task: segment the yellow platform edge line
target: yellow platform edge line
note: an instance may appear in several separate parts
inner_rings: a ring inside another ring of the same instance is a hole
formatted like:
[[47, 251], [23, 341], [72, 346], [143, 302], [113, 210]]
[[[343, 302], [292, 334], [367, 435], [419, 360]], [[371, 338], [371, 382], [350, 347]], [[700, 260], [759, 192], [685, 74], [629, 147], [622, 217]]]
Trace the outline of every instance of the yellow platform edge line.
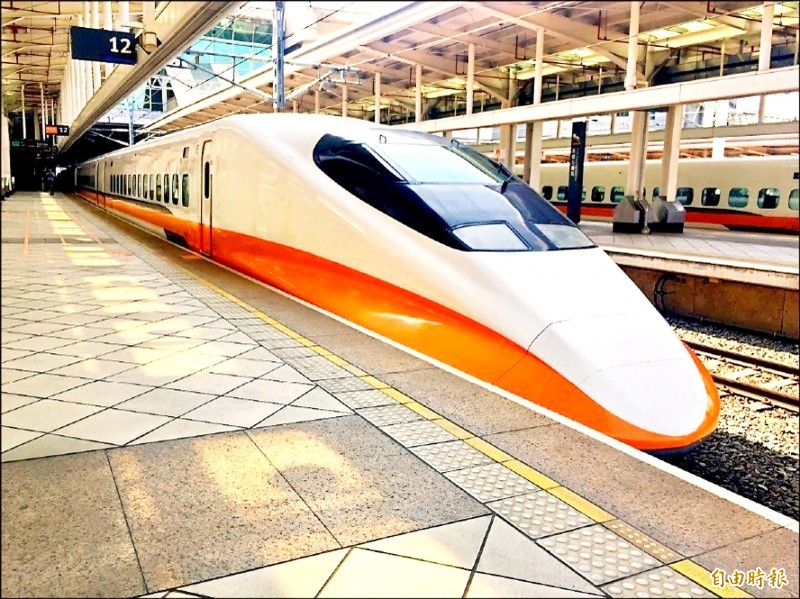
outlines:
[[389, 385], [371, 375], [366, 375], [364, 376], [360, 376], [359, 378], [376, 389], [382, 390], [390, 387]]
[[386, 387], [380, 388], [380, 391], [402, 404], [416, 403], [412, 398], [411, 398], [394, 388], [387, 385]]
[[508, 454], [499, 449], [490, 443], [478, 437], [465, 438], [465, 442], [485, 455], [486, 455], [495, 461], [501, 463], [514, 459]]
[[598, 523], [606, 522], [617, 518], [571, 490], [562, 486], [558, 486], [547, 490], [548, 492]]
[[474, 436], [473, 434], [454, 423], [444, 418], [438, 418], [436, 419], [430, 420], [439, 427], [452, 434], [458, 439], [463, 440]]
[[539, 471], [516, 459], [504, 462], [503, 465], [532, 483], [543, 489], [548, 490], [560, 486], [560, 484], [554, 481]]
[[424, 418], [428, 420], [441, 419], [442, 417], [437, 413], [423, 405], [417, 402], [412, 400], [412, 401], [403, 405], [408, 408], [420, 415]]
[[726, 582], [724, 587], [720, 587], [713, 584], [711, 572], [699, 565], [688, 559], [674, 563], [670, 567], [701, 586], [723, 598], [749, 598], [754, 596], [739, 588], [732, 586]]

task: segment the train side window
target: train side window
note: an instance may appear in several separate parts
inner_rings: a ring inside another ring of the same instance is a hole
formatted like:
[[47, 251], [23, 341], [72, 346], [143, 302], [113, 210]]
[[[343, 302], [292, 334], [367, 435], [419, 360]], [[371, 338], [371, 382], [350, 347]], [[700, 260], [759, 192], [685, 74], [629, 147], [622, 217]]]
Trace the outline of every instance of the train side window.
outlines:
[[587, 202], [586, 201], [586, 189], [584, 188], [582, 188], [581, 201], [583, 203]]
[[611, 201], [614, 203], [619, 203], [624, 196], [624, 188], [621, 186], [614, 186], [611, 190]]
[[151, 173], [149, 176], [149, 196], [150, 200], [156, 199], [156, 187], [155, 180], [157, 177]]
[[728, 206], [736, 208], [743, 208], [748, 205], [749, 197], [749, 192], [748, 188], [738, 187], [730, 189], [728, 200]]
[[178, 201], [179, 193], [179, 178], [177, 174], [172, 174], [172, 203], [177, 205]]
[[757, 206], [763, 209], [775, 209], [778, 205], [780, 197], [780, 191], [776, 188], [763, 188], [758, 191]]
[[203, 190], [204, 198], [207, 199], [210, 197], [211, 191], [211, 181], [210, 166], [210, 162], [204, 162]]
[[568, 190], [568, 186], [559, 186], [557, 192], [557, 200], [563, 201], [567, 199]]
[[164, 174], [163, 177], [164, 199], [165, 204], [170, 202], [170, 178], [168, 174]]
[[789, 208], [796, 211], [800, 208], [800, 190], [794, 188], [790, 193], [788, 204]]
[[184, 174], [182, 178], [182, 206], [189, 206], [189, 174]]
[[161, 203], [162, 199], [162, 180], [161, 176], [157, 175], [155, 176], [156, 182], [156, 201]]
[[713, 188], [709, 187], [702, 190], [701, 199], [701, 205], [706, 206], [718, 206], [720, 202], [721, 194], [721, 190], [718, 188]]
[[553, 195], [553, 187], [549, 185], [547, 185], [542, 188], [542, 196], [548, 201], [552, 199]]
[[652, 198], [654, 199], [660, 196], [660, 187], [654, 187], [653, 192]]
[[133, 187], [132, 196], [135, 197], [139, 197], [139, 191], [140, 187], [139, 184], [141, 179], [141, 175], [133, 175]]
[[691, 205], [693, 201], [694, 191], [692, 187], [679, 187], [676, 192], [676, 200], [684, 205]]
[[605, 197], [605, 186], [594, 186], [591, 191], [591, 202], [600, 202], [604, 201]]

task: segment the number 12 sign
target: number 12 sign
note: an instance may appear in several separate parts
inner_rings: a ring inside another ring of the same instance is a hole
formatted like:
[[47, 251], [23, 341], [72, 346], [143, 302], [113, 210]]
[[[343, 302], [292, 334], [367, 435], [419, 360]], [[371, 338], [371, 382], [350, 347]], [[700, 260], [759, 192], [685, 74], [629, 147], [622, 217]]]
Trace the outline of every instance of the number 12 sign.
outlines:
[[136, 44], [135, 37], [132, 33], [80, 27], [70, 27], [72, 55], [73, 59], [133, 65], [137, 62]]

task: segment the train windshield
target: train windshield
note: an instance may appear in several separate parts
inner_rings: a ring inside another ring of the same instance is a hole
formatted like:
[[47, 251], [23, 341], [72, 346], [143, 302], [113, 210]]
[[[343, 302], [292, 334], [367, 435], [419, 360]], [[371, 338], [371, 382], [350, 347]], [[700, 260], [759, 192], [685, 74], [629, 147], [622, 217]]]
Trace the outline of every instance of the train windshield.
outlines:
[[340, 186], [378, 210], [424, 235], [450, 247], [464, 251], [546, 251], [594, 247], [593, 243], [568, 219], [503, 166], [466, 146], [431, 136], [407, 132], [381, 133], [368, 140], [353, 140], [331, 135], [324, 136], [313, 150], [316, 165]]

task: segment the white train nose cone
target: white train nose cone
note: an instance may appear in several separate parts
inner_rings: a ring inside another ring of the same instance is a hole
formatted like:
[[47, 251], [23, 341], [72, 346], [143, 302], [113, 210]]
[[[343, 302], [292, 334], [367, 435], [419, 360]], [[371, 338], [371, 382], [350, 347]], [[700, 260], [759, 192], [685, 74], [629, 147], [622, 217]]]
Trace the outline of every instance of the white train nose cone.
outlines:
[[532, 344], [530, 351], [554, 368], [609, 412], [645, 430], [669, 436], [680, 436], [692, 433], [702, 424], [706, 412], [707, 396], [702, 377], [690, 355], [664, 320], [656, 312], [652, 313], [573, 320], [551, 324]]

